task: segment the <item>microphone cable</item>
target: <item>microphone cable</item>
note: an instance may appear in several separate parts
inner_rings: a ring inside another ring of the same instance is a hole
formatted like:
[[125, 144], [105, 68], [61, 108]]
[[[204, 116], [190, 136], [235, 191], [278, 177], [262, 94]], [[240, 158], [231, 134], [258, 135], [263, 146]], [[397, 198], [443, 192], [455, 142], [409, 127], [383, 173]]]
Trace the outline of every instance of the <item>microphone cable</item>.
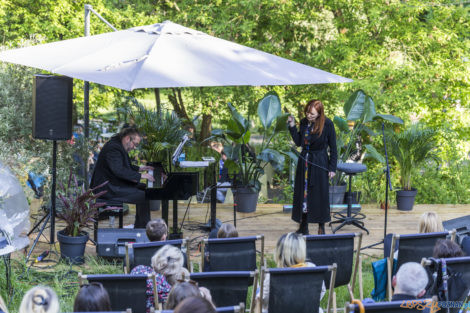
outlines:
[[326, 171], [329, 172], [330, 172], [330, 170], [322, 166], [312, 162], [307, 159], [300, 154], [296, 149], [297, 148], [291, 147], [291, 150], [300, 158], [305, 161], [309, 164], [316, 167]]

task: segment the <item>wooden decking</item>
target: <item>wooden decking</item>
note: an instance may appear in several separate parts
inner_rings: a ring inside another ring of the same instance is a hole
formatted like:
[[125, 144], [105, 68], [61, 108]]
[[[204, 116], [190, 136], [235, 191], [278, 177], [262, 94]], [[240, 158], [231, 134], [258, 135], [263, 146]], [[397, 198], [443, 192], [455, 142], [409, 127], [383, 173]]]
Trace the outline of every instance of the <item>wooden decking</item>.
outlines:
[[[272, 253], [278, 238], [283, 234], [297, 229], [298, 224], [292, 221], [289, 213], [283, 213], [283, 206], [279, 204], [258, 204], [257, 210], [252, 213], [237, 213], [237, 228], [241, 236], [264, 234], [265, 238], [265, 248], [267, 253]], [[425, 211], [436, 211], [443, 221], [463, 216], [470, 214], [470, 205], [458, 205], [436, 204], [426, 205], [415, 205], [412, 211], [399, 211], [394, 207], [388, 210], [387, 232], [403, 234], [416, 233], [419, 218]], [[365, 226], [371, 234], [364, 233], [362, 247], [382, 241], [384, 233], [384, 211], [375, 204], [362, 205], [361, 212], [365, 214]], [[199, 241], [201, 237], [209, 234], [197, 226], [205, 222], [210, 214], [209, 204], [191, 204], [183, 226], [184, 237]], [[217, 218], [223, 222], [233, 223], [233, 206], [229, 204], [217, 204]], [[338, 233], [360, 232], [359, 228], [349, 225], [342, 228]], [[180, 203], [178, 215], [180, 224], [187, 207], [187, 203]], [[134, 223], [133, 206], [130, 213], [124, 217], [124, 225]], [[366, 249], [364, 253], [377, 255], [383, 252], [378, 249]], [[310, 224], [310, 233], [314, 235], [317, 231], [317, 224]], [[88, 244], [87, 253], [95, 253], [94, 245]], [[153, 211], [152, 218], [161, 217], [161, 211]], [[100, 222], [100, 227], [109, 227], [109, 222], [105, 220]], [[327, 233], [332, 233], [328, 226]], [[172, 216], [170, 208], [170, 225]], [[194, 251], [193, 255], [198, 253]]]

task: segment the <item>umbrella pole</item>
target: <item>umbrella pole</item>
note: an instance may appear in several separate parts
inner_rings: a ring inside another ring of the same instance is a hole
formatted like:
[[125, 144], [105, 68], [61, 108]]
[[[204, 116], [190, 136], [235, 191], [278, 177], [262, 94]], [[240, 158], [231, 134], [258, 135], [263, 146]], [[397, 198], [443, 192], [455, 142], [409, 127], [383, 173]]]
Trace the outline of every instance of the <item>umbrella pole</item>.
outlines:
[[157, 113], [160, 117], [161, 113], [161, 106], [160, 95], [159, 88], [154, 88], [154, 90], [156, 101]]
[[[85, 133], [84, 131], [86, 145], [88, 146], [89, 134], [89, 82], [85, 80], [84, 85], [84, 123]], [[91, 5], [85, 5], [84, 34], [86, 36], [90, 36], [90, 15]], [[88, 178], [88, 165], [87, 167], [88, 162], [86, 161], [85, 169], [84, 173], [85, 177], [84, 176], [85, 184], [85, 190], [88, 190], [89, 185]], [[88, 149], [85, 149], [86, 153], [85, 160], [88, 160]]]

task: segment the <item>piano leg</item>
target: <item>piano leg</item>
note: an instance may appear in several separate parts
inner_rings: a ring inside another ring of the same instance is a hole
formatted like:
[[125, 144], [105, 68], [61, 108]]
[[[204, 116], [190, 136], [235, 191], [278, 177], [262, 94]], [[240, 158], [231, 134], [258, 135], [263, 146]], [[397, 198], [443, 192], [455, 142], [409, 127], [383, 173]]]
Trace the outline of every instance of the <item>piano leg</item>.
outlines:
[[210, 194], [211, 206], [210, 204], [211, 209], [210, 213], [211, 217], [210, 218], [211, 223], [210, 227], [212, 231], [213, 230], [216, 228], [216, 212], [217, 198], [216, 200], [217, 194], [217, 186], [213, 186], [215, 187], [211, 188], [211, 196]]
[[173, 200], [173, 234], [176, 235], [178, 234], [178, 205], [177, 200]]
[[168, 224], [168, 219], [169, 205], [169, 201], [167, 200], [161, 200], [162, 210], [162, 218], [165, 222], [167, 226]]

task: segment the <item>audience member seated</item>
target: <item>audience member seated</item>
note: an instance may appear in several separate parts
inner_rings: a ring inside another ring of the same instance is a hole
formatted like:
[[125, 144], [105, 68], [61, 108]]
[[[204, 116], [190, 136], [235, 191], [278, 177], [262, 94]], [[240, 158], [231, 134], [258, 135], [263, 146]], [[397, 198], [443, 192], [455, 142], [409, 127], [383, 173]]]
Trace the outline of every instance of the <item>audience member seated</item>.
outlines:
[[152, 242], [160, 241], [164, 241], [167, 239], [168, 229], [168, 228], [164, 220], [160, 218], [159, 218], [151, 220], [147, 223], [146, 228], [146, 232], [148, 239]]
[[420, 298], [424, 295], [426, 291], [425, 289], [428, 283], [428, 276], [425, 270], [419, 263], [413, 262], [407, 262], [402, 265], [398, 270], [397, 274], [393, 277], [392, 284], [394, 288], [394, 293], [391, 301], [406, 300], [410, 300]]
[[421, 215], [418, 226], [418, 232], [421, 233], [441, 232], [444, 231], [443, 225], [441, 220], [437, 213], [435, 212], [429, 211], [431, 212], [426, 212]]
[[97, 282], [93, 282], [93, 283], [82, 285], [75, 298], [74, 305], [74, 312], [90, 312], [111, 311], [111, 304], [110, 299], [108, 293], [101, 283]]
[[[189, 276], [189, 272], [183, 268], [184, 258], [180, 249], [170, 245], [165, 245], [157, 251], [151, 260], [152, 267], [141, 265], [136, 266], [131, 272], [130, 274], [155, 274], [156, 278], [158, 298], [158, 303], [165, 303], [172, 286], [183, 276]], [[150, 278], [147, 282], [147, 310], [149, 311], [151, 307], [153, 307], [154, 300], [153, 291], [153, 285]]]
[[216, 313], [216, 310], [211, 303], [207, 300], [201, 297], [197, 296], [198, 297], [191, 297], [187, 298], [184, 300], [179, 304], [177, 306], [174, 311], [174, 313]]
[[228, 223], [223, 223], [225, 224], [222, 224], [218, 231], [217, 236], [217, 238], [226, 238], [239, 237], [238, 232], [234, 226], [232, 224]]
[[36, 286], [31, 289], [25, 294], [23, 298], [19, 309], [19, 313], [60, 313], [59, 301], [56, 294], [51, 288], [44, 286]]
[[436, 258], [450, 258], [466, 256], [465, 255], [460, 246], [456, 243], [450, 240], [438, 239], [433, 250], [433, 257]]
[[[419, 220], [418, 225], [418, 233], [423, 233], [440, 232], [444, 231], [443, 225], [441, 220], [437, 213], [430, 211], [431, 212], [426, 212], [422, 214]], [[387, 234], [384, 241], [384, 257], [388, 257], [391, 248], [392, 238], [393, 234]], [[398, 255], [397, 251], [399, 247], [399, 241], [397, 241], [395, 247], [394, 258], [397, 259]]]
[[[274, 254], [275, 261], [278, 268], [284, 268], [313, 267], [316, 265], [306, 261], [306, 243], [301, 233], [290, 232], [281, 236], [277, 243]], [[270, 275], [269, 273], [265, 276], [263, 284], [262, 307], [263, 312], [268, 310], [269, 296]], [[323, 284], [321, 297], [322, 299], [326, 291], [324, 283]], [[256, 305], [259, 306], [259, 292], [256, 293]], [[323, 312], [320, 307], [319, 312]]]
[[[228, 238], [239, 237], [238, 232], [234, 226], [235, 225], [233, 225], [229, 223], [223, 223], [218, 230], [213, 230], [209, 236], [209, 238], [215, 238], [215, 232], [217, 238]], [[210, 262], [208, 249], [206, 248], [204, 264], [204, 271], [210, 271]]]
[[1, 296], [0, 294], [0, 313], [8, 313], [7, 307], [2, 297]]
[[210, 292], [207, 288], [203, 287], [197, 287], [197, 285], [192, 282], [182, 282], [175, 285], [171, 290], [168, 296], [167, 302], [165, 304], [165, 310], [173, 310], [181, 302], [185, 299], [191, 297], [202, 297], [212, 303], [212, 298]]

